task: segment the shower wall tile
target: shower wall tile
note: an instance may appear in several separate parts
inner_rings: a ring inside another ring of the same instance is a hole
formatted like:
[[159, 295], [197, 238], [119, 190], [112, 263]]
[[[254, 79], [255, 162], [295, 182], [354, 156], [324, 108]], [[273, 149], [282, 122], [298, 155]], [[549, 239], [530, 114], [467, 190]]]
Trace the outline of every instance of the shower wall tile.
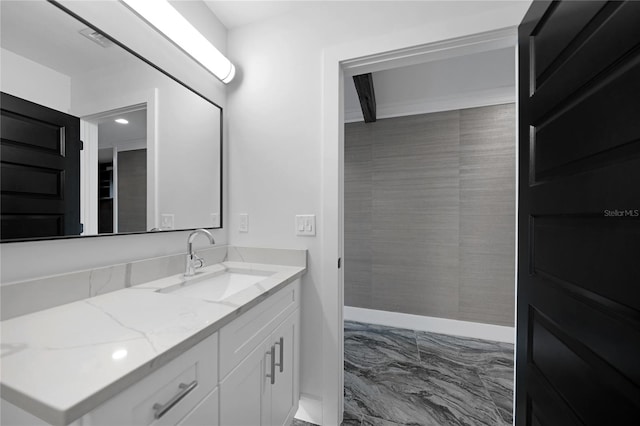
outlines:
[[510, 326], [514, 325], [515, 276], [515, 106], [511, 104], [461, 110], [460, 125], [460, 304], [459, 319]]
[[344, 292], [345, 304], [371, 308], [372, 258], [372, 149], [371, 138], [373, 133], [371, 127], [361, 123], [354, 123], [345, 128], [345, 138], [351, 142], [345, 148], [345, 162], [349, 164], [345, 169], [344, 178], [345, 182], [344, 231], [345, 235], [344, 242], [345, 282], [349, 283]]
[[373, 209], [372, 218], [373, 258], [372, 299], [374, 309], [412, 313], [434, 316], [455, 317], [458, 309], [457, 269], [458, 257], [458, 222], [459, 112], [448, 112], [381, 120], [377, 122], [373, 139]]
[[460, 116], [460, 204], [461, 214], [515, 215], [515, 108], [513, 104], [464, 109]]
[[515, 193], [515, 152], [514, 105], [501, 105], [380, 120], [374, 123], [350, 123], [345, 126], [345, 305], [352, 306], [513, 326], [514, 286], [513, 282]]

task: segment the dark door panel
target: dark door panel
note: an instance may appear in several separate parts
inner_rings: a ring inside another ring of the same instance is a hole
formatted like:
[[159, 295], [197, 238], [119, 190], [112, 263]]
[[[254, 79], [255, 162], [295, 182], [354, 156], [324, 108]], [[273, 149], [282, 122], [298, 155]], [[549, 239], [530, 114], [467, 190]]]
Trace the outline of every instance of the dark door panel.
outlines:
[[636, 405], [624, 391], [624, 378], [578, 341], [564, 331], [538, 310], [531, 308], [530, 318], [531, 322], [531, 352], [530, 361], [537, 369], [541, 375], [585, 425], [623, 424], [634, 417], [637, 410]]
[[519, 29], [519, 221], [516, 383], [516, 425], [575, 425], [636, 424], [640, 405], [640, 218], [640, 2], [600, 2], [560, 1], [556, 2], [534, 2]]
[[[563, 169], [561, 173], [546, 176], [543, 182], [536, 182], [532, 179], [528, 189], [528, 196], [531, 200], [532, 208], [531, 213], [538, 216], [549, 215], [566, 215], [573, 214], [605, 216], [607, 211], [640, 209], [639, 203], [633, 200], [640, 200], [640, 185], [636, 185], [640, 180], [640, 169], [637, 164], [640, 158], [637, 151], [627, 151], [622, 150], [611, 153], [607, 158], [592, 159], [575, 164], [570, 168]], [[630, 213], [628, 217], [633, 218]]]
[[3, 114], [2, 125], [2, 138], [6, 144], [11, 143], [21, 145], [27, 149], [35, 149], [40, 148], [46, 151], [60, 154], [62, 150], [62, 141], [60, 137], [60, 127], [55, 125], [28, 117], [13, 114], [6, 109]]
[[46, 236], [79, 235], [81, 231], [80, 220], [80, 125], [79, 118], [3, 93], [1, 103], [0, 181], [1, 193], [1, 238], [5, 240], [31, 238]]
[[[635, 359], [630, 356], [633, 352], [634, 346], [640, 338], [640, 320], [628, 315], [629, 309], [622, 305], [607, 303], [603, 306], [598, 299], [590, 298], [589, 294], [564, 282], [560, 282], [554, 277], [539, 274], [533, 282], [531, 304], [538, 312], [542, 312], [555, 326], [598, 357], [612, 369], [612, 373], [626, 371], [625, 380], [629, 385], [625, 391], [628, 395], [640, 398], [639, 388], [640, 382], [640, 366]], [[554, 303], [555, 300], [562, 300], [562, 304]]]
[[533, 38], [535, 45], [533, 52], [534, 60], [536, 64], [535, 74], [537, 86], [541, 85], [545, 77], [552, 74], [559, 61], [563, 56], [563, 52], [567, 51], [576, 38], [577, 34], [593, 19], [606, 3], [605, 1], [591, 1], [585, 4], [570, 1], [552, 3], [544, 20], [541, 20]]
[[15, 239], [36, 238], [44, 236], [59, 236], [64, 230], [64, 215], [56, 215], [52, 214], [46, 215], [29, 214], [26, 218], [22, 215], [3, 214], [1, 233], [3, 239]]
[[61, 183], [63, 179], [63, 171], [30, 166], [5, 163], [2, 166], [1, 174], [2, 180], [1, 189], [3, 194], [34, 196], [47, 196], [59, 199], [63, 197]]
[[552, 121], [545, 122], [543, 126], [535, 126], [535, 170], [536, 174], [580, 160], [590, 156], [594, 156], [628, 143], [640, 142], [636, 139], [640, 133], [640, 104], [637, 100], [640, 93], [640, 81], [637, 77], [640, 72], [640, 49], [626, 68], [606, 84], [594, 90], [591, 95], [575, 103], [568, 109], [556, 115]]
[[44, 151], [31, 146], [21, 146], [10, 144], [3, 137], [3, 142], [0, 148], [0, 154], [2, 158], [2, 163], [6, 164], [23, 165], [31, 166], [39, 168], [48, 169], [64, 170], [67, 159], [56, 152], [52, 154], [51, 152]]
[[[532, 114], [533, 122], [540, 122], [542, 118], [537, 106], [539, 103], [541, 112], [548, 113], [551, 105], [557, 108], [562, 106], [561, 102], [569, 101], [574, 98], [589, 90], [590, 86], [605, 79], [625, 62], [626, 57], [633, 56], [633, 51], [639, 47], [637, 41], [640, 36], [640, 2], [628, 2], [624, 3], [614, 2], [609, 4], [599, 15], [602, 20], [608, 20], [607, 25], [599, 25], [595, 32], [591, 32], [582, 39], [577, 39], [582, 42], [576, 45], [572, 51], [568, 52], [564, 61], [558, 65], [553, 77], [542, 84], [538, 82], [535, 86], [535, 92], [532, 98]], [[573, 7], [580, 7], [577, 2]]]
[[[579, 287], [608, 298], [615, 302], [640, 310], [640, 292], [628, 292], [638, 284], [637, 280], [640, 275], [640, 263], [638, 259], [640, 251], [640, 222], [634, 218], [628, 218], [574, 217], [559, 216], [557, 217], [536, 217], [531, 232], [535, 244], [532, 248], [531, 266], [533, 275], [544, 273], [558, 280], [573, 283]], [[615, 279], [612, 278], [611, 270], [616, 270]]]

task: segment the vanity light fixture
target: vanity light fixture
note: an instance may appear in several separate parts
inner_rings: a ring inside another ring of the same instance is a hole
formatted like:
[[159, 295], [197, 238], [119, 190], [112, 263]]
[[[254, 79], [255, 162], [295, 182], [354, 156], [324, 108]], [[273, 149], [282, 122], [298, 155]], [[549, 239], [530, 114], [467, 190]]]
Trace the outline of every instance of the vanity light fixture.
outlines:
[[118, 118], [114, 120], [116, 123], [123, 124], [128, 124], [129, 122], [129, 121], [123, 118]]
[[224, 83], [228, 83], [235, 77], [235, 66], [194, 27], [166, 0], [120, 0], [160, 32]]

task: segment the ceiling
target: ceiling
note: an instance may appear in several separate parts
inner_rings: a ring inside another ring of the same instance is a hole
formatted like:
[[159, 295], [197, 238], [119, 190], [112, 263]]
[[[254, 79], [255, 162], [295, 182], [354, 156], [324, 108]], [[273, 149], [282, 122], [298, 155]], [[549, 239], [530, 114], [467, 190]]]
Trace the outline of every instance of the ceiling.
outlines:
[[[497, 93], [515, 93], [515, 51], [512, 47], [493, 50], [386, 70], [373, 73], [374, 91], [379, 118], [416, 113], [428, 112], [429, 105], [449, 99], [463, 99], [470, 96], [485, 96]], [[345, 78], [345, 121], [362, 121], [362, 114], [358, 97], [352, 78]]]
[[[146, 139], [146, 109], [141, 109], [135, 111], [120, 113], [100, 118], [97, 122], [98, 126], [98, 137], [100, 148], [108, 146], [121, 146], [125, 145], [129, 142]], [[127, 124], [121, 124], [114, 121], [119, 118], [124, 118], [130, 122]]]
[[[287, 14], [303, 11], [327, 9], [331, 13], [340, 14], [337, 19], [344, 18], [343, 14], [348, 14], [357, 19], [366, 19], [367, 13], [374, 10], [388, 11], [390, 7], [394, 9], [394, 15], [389, 17], [389, 23], [393, 25], [393, 16], [418, 15], [424, 19], [423, 23], [439, 21], [452, 15], [463, 16], [470, 16], [482, 14], [491, 14], [493, 10], [497, 12], [504, 7], [505, 0], [202, 0], [214, 13], [228, 30]], [[519, 1], [532, 1], [530, 0], [515, 0]]]
[[227, 29], [231, 29], [267, 19], [308, 7], [318, 1], [300, 0], [277, 1], [271, 0], [204, 0], [204, 2], [214, 13]]

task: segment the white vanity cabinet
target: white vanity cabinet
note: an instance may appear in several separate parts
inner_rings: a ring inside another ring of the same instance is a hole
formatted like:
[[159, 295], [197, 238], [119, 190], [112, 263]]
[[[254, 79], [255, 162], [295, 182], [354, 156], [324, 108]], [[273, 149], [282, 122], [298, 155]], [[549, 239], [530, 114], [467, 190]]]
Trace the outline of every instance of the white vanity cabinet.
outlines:
[[[214, 333], [152, 373], [117, 394], [72, 423], [71, 426], [117, 425], [140, 426], [154, 425], [215, 426], [219, 424], [218, 376], [218, 333]], [[46, 425], [46, 423], [3, 399], [1, 425]]]
[[[143, 426], [153, 425], [210, 426], [281, 426], [290, 424], [298, 407], [299, 391], [299, 366], [300, 280], [296, 279], [269, 296], [259, 295], [259, 302], [245, 312], [231, 313], [235, 318], [210, 335], [147, 375], [143, 371], [151, 369], [158, 359], [153, 359], [122, 376], [118, 384], [111, 382], [110, 398], [105, 394], [107, 387], [81, 402], [95, 407], [81, 417], [74, 416], [74, 410], [81, 410], [78, 406], [56, 408], [61, 415], [51, 423], [66, 423], [65, 417], [73, 419], [72, 426], [116, 425]], [[26, 411], [2, 399], [1, 425], [37, 425], [47, 423], [34, 416], [38, 409]], [[116, 348], [115, 352], [102, 350], [99, 354], [105, 358], [110, 369], [116, 369], [118, 360], [137, 354], [127, 354], [126, 350]], [[87, 395], [92, 389], [91, 377], [87, 377]]]
[[220, 372], [222, 379], [220, 383], [220, 424], [226, 426], [243, 426], [248, 425], [277, 426], [290, 424], [298, 407], [299, 347], [299, 281], [296, 281], [249, 311], [220, 330], [221, 347], [220, 356]]
[[96, 408], [82, 418], [82, 425], [155, 425], [218, 425], [218, 378], [217, 374], [218, 336], [216, 332], [164, 366]]
[[[271, 336], [271, 341], [274, 348], [274, 380], [272, 385], [270, 377], [267, 384], [271, 389], [271, 403], [265, 411], [266, 420], [262, 424], [278, 426], [290, 424], [298, 408], [299, 393], [298, 389], [299, 371], [299, 328], [300, 320], [299, 309], [298, 309], [286, 319]], [[267, 371], [271, 377], [271, 359], [266, 365]]]

